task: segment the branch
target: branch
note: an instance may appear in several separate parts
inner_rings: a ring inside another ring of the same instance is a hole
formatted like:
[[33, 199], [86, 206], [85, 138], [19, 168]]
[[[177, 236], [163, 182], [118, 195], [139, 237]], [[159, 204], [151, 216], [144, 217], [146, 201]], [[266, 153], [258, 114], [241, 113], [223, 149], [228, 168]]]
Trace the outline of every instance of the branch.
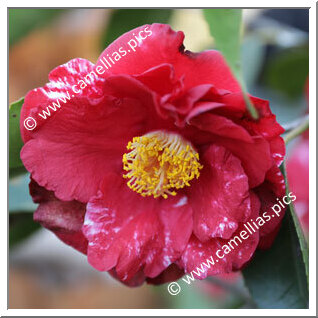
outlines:
[[309, 128], [309, 116], [307, 115], [302, 119], [300, 123], [298, 122], [300, 121], [294, 122], [292, 123], [287, 126], [287, 132], [285, 136], [284, 137], [285, 144], [287, 144], [292, 140], [304, 132]]

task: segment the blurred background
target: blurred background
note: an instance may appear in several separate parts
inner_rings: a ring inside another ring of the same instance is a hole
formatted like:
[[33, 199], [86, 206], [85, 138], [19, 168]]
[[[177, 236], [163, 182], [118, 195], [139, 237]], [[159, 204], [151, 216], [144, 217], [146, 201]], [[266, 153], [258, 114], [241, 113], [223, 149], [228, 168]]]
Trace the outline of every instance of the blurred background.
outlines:
[[[189, 286], [182, 283], [182, 292], [176, 296], [172, 296], [167, 292], [166, 285], [157, 287], [147, 285], [137, 288], [128, 288], [111, 278], [108, 274], [96, 271], [86, 262], [86, 257], [62, 243], [49, 231], [41, 228], [32, 221], [32, 213], [36, 208], [28, 192], [29, 175], [25, 173], [18, 176], [10, 174], [9, 189], [9, 245], [9, 308], [199, 308], [254, 308], [240, 274], [236, 273], [195, 282]], [[13, 102], [24, 96], [31, 89], [44, 85], [48, 79], [48, 73], [57, 66], [79, 56], [95, 62], [102, 51], [115, 39], [126, 31], [146, 23], [168, 23], [176, 30], [182, 30], [185, 34], [185, 48], [192, 51], [200, 51], [215, 47], [201, 10], [196, 9], [9, 9], [9, 103]], [[297, 9], [245, 9], [243, 13], [244, 30], [242, 49], [243, 73], [249, 92], [253, 95], [270, 100], [272, 110], [282, 125], [288, 128], [291, 122], [296, 121], [308, 112], [308, 73], [309, 69], [308, 38], [309, 10]], [[288, 148], [287, 169], [291, 189], [297, 194], [296, 209], [305, 232], [308, 236], [308, 202], [309, 198], [308, 171], [308, 132], [290, 144]]]

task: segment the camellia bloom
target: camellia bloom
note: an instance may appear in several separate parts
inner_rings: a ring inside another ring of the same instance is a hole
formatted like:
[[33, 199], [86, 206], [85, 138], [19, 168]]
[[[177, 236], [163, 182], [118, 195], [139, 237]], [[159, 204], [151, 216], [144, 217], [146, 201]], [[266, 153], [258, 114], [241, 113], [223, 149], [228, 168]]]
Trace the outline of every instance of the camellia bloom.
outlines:
[[[295, 209], [301, 223], [302, 228], [308, 237], [309, 225], [309, 132], [307, 129], [301, 136], [291, 150], [287, 162], [287, 173], [290, 187], [297, 197], [297, 201], [295, 203]], [[308, 78], [305, 87], [305, 96], [309, 106], [309, 83]], [[310, 110], [308, 108], [307, 112]]]
[[298, 198], [295, 202], [295, 208], [303, 229], [306, 235], [308, 235], [309, 225], [309, 144], [308, 135], [304, 134], [296, 143], [291, 151], [290, 155], [287, 161], [287, 172], [290, 188], [296, 196]]
[[[161, 283], [176, 279], [193, 270], [214, 253], [224, 243], [243, 229], [244, 222], [257, 219], [261, 213], [269, 209], [285, 192], [283, 177], [278, 168], [284, 158], [285, 146], [280, 134], [284, 131], [270, 110], [268, 101], [250, 97], [260, 116], [257, 122], [250, 117], [238, 84], [220, 53], [213, 50], [194, 54], [184, 49], [182, 32], [174, 32], [168, 25], [154, 24], [135, 29], [120, 37], [103, 52], [95, 65], [84, 59], [75, 59], [54, 69], [49, 75], [50, 83], [27, 94], [21, 113], [21, 131], [24, 144], [21, 155], [24, 165], [31, 174], [30, 190], [35, 202], [40, 203], [33, 218], [55, 233], [61, 240], [87, 255], [88, 261], [97, 270], [106, 271], [127, 285], [138, 285], [144, 282]], [[283, 213], [275, 217], [199, 277], [225, 273], [239, 269], [251, 259], [257, 247], [266, 248], [274, 241]], [[60, 97], [64, 97], [88, 74], [105, 64], [114, 53], [123, 51], [127, 53], [101, 72], [92, 83], [71, 98], [47, 119], [40, 121], [32, 132], [23, 127], [24, 118], [38, 114]], [[144, 30], [151, 34], [129, 53], [127, 44]]]

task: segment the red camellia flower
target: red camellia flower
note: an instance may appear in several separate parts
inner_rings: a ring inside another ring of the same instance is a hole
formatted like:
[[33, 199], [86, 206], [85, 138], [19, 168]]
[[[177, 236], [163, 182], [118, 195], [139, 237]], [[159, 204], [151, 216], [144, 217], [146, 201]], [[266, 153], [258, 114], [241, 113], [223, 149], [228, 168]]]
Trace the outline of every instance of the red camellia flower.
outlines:
[[[33, 218], [55, 233], [61, 240], [87, 255], [88, 261], [97, 270], [106, 271], [127, 285], [138, 285], [144, 282], [161, 283], [176, 279], [193, 270], [214, 253], [224, 243], [243, 229], [244, 222], [257, 219], [261, 213], [269, 209], [285, 192], [283, 177], [278, 168], [284, 158], [285, 146], [280, 134], [284, 131], [270, 110], [268, 101], [250, 97], [261, 118], [255, 121], [249, 115], [239, 86], [221, 54], [214, 50], [197, 53], [186, 51], [183, 45], [184, 33], [172, 31], [168, 25], [154, 24], [140, 27], [121, 36], [102, 53], [95, 65], [85, 59], [75, 59], [54, 69], [49, 75], [49, 83], [28, 93], [21, 112], [21, 131], [24, 144], [21, 155], [24, 165], [31, 174], [30, 193], [39, 205]], [[209, 269], [202, 276], [226, 273], [239, 269], [251, 259], [257, 247], [265, 248], [271, 246], [284, 213], [282, 212]], [[73, 91], [77, 93], [46, 119], [39, 120], [34, 131], [27, 131], [22, 124], [29, 115], [34, 118], [60, 97], [65, 98]], [[93, 79], [91, 85], [85, 85], [83, 80], [89, 73]]]

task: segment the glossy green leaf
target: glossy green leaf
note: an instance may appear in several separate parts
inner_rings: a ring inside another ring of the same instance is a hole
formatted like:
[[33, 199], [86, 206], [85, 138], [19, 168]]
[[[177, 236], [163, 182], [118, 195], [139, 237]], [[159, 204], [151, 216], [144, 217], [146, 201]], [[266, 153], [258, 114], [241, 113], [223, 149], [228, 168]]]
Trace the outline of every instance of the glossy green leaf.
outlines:
[[40, 228], [40, 224], [33, 221], [33, 213], [19, 211], [21, 212], [17, 212], [11, 213], [9, 215], [9, 246], [10, 248], [16, 245], [33, 234], [34, 233]]
[[23, 166], [22, 162], [20, 158], [20, 151], [23, 145], [20, 132], [20, 113], [24, 100], [23, 98], [13, 103], [9, 107], [9, 162], [10, 174], [16, 172], [23, 171]]
[[101, 39], [101, 49], [104, 49], [115, 40], [123, 34], [137, 27], [141, 26], [145, 24], [158, 23], [167, 23], [173, 11], [174, 10], [168, 9], [118, 9], [112, 13], [109, 23]]
[[221, 51], [230, 67], [234, 75], [237, 79], [241, 86], [247, 108], [254, 119], [258, 119], [258, 114], [250, 99], [247, 94], [246, 86], [242, 76], [241, 57], [241, 41], [240, 37], [242, 14], [242, 9], [204, 9], [204, 15], [209, 26], [210, 32], [214, 39], [217, 49]]
[[[265, 251], [257, 251], [252, 261], [243, 271], [245, 282], [255, 302], [259, 308], [280, 308], [284, 309], [303, 308], [308, 308], [308, 282], [306, 273], [308, 269], [308, 248], [304, 238], [292, 203], [288, 207], [279, 232], [272, 247]], [[288, 184], [287, 184], [287, 190], [289, 194]], [[283, 166], [283, 172], [286, 172]]]

